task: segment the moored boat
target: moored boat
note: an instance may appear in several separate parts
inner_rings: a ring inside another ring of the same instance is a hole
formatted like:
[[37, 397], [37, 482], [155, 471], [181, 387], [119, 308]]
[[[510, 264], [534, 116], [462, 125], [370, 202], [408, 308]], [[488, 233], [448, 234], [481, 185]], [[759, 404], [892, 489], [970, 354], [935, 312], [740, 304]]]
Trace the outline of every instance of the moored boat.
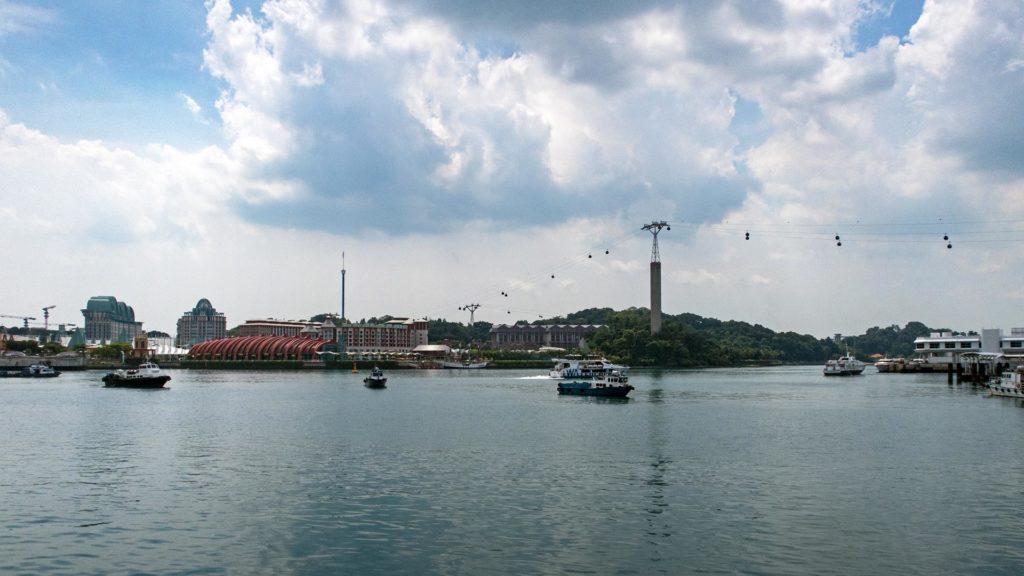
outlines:
[[363, 379], [364, 385], [369, 388], [385, 388], [386, 386], [387, 379], [381, 369], [375, 366], [372, 370], [370, 375]]
[[0, 377], [42, 378], [48, 378], [60, 376], [61, 372], [46, 364], [34, 364], [23, 367], [18, 371], [6, 370], [0, 373]]
[[836, 360], [828, 360], [824, 368], [824, 376], [844, 376], [859, 375], [864, 371], [866, 364], [849, 355], [845, 355]]
[[989, 383], [989, 396], [996, 396], [1020, 398], [1024, 398], [1024, 366], [1018, 366], [1015, 370], [1003, 374], [997, 379]]
[[119, 369], [104, 376], [102, 380], [107, 387], [153, 388], [162, 388], [171, 377], [162, 373], [159, 367], [155, 363], [147, 362], [134, 369]]
[[479, 369], [486, 368], [489, 363], [486, 361], [473, 362], [469, 361], [459, 362], [446, 362], [442, 362], [442, 368], [449, 369]]
[[876, 361], [874, 365], [879, 373], [898, 372], [903, 371], [903, 367], [906, 363], [906, 360], [902, 357], [893, 358], [885, 357]]
[[620, 371], [616, 370], [589, 380], [577, 380], [558, 382], [557, 387], [558, 393], [564, 395], [574, 395], [608, 397], [624, 397], [635, 388], [628, 383], [628, 377]]
[[61, 372], [54, 369], [50, 366], [45, 364], [34, 364], [22, 369], [23, 376], [37, 378], [46, 378], [59, 376]]

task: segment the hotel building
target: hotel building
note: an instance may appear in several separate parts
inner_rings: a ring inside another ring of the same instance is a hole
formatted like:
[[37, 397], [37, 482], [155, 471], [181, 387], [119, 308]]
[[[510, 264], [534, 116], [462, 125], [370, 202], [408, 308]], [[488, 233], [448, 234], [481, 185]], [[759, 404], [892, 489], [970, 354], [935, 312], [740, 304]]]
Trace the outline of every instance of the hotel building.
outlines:
[[178, 347], [187, 348], [205, 341], [223, 338], [226, 336], [226, 318], [224, 314], [216, 311], [208, 299], [203, 298], [199, 300], [197, 304], [191, 311], [184, 313], [177, 323], [177, 335], [175, 343]]
[[491, 346], [497, 347], [511, 347], [524, 348], [555, 347], [567, 349], [578, 348], [584, 338], [595, 333], [603, 325], [527, 325], [523, 324], [511, 325], [494, 325], [489, 332]]
[[93, 343], [133, 342], [134, 338], [143, 333], [142, 322], [135, 321], [134, 311], [131, 307], [111, 296], [95, 296], [90, 298], [85, 309], [81, 310], [85, 320], [85, 341]]
[[286, 336], [316, 338], [336, 341], [340, 352], [346, 352], [351, 355], [365, 355], [409, 353], [418, 346], [428, 344], [428, 321], [397, 318], [378, 324], [343, 324], [337, 327], [331, 319], [321, 323], [305, 321], [265, 320], [249, 320], [239, 327], [239, 336]]

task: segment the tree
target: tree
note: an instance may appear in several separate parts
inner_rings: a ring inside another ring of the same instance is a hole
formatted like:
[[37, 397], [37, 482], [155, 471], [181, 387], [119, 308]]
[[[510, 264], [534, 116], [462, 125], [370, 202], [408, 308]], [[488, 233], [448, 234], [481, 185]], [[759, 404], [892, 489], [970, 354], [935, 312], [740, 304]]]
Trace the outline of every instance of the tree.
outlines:
[[39, 342], [34, 340], [10, 340], [6, 342], [6, 348], [11, 351], [17, 351], [22, 352], [28, 355], [39, 355], [41, 350]]
[[47, 355], [55, 355], [65, 351], [66, 350], [64, 346], [58, 342], [50, 341], [43, 344], [42, 348], [43, 352]]
[[91, 350], [90, 355], [97, 358], [109, 360], [120, 360], [131, 352], [131, 345], [123, 342], [118, 342], [100, 346]]

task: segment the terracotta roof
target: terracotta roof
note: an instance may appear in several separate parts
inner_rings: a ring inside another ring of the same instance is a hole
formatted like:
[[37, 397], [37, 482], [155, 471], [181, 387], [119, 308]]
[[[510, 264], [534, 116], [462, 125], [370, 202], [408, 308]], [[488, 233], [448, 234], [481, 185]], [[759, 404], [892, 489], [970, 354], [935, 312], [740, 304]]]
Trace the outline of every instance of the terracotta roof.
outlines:
[[196, 359], [285, 359], [289, 357], [308, 357], [313, 355], [325, 345], [334, 341], [311, 338], [307, 338], [291, 336], [245, 336], [206, 341], [193, 346], [189, 352], [189, 357]]

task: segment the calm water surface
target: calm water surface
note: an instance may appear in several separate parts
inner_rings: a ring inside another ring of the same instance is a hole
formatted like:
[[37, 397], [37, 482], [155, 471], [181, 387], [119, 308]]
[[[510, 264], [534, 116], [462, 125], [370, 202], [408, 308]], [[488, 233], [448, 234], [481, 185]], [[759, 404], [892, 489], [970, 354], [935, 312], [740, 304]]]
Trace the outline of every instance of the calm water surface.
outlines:
[[1019, 400], [990, 398], [971, 385], [947, 385], [944, 375], [880, 375], [825, 379], [817, 367], [631, 373], [635, 390], [628, 401], [559, 397], [540, 371], [391, 372], [387, 390], [370, 390], [352, 373], [171, 371], [170, 390], [103, 389], [99, 373], [66, 373], [55, 380], [0, 380], [0, 573], [23, 574], [891, 574], [1020, 574], [1024, 568], [1024, 406]]

